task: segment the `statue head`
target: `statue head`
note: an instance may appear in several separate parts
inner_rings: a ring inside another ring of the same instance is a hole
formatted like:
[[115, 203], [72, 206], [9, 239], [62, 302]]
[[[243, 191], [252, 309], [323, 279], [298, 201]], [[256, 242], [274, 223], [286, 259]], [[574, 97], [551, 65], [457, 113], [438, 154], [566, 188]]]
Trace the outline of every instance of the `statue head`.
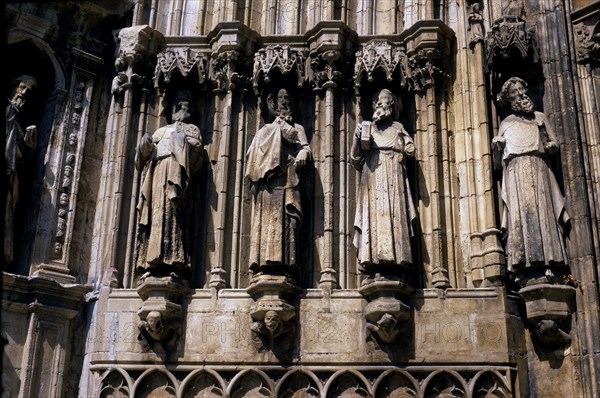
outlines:
[[512, 77], [505, 82], [502, 87], [498, 97], [502, 103], [510, 105], [513, 112], [519, 114], [530, 114], [534, 112], [534, 106], [533, 102], [527, 94], [528, 85], [523, 79], [516, 77]]
[[172, 122], [180, 121], [185, 122], [191, 118], [192, 106], [194, 102], [194, 96], [190, 91], [186, 90], [177, 90], [173, 95], [170, 102], [171, 106], [172, 114]]
[[264, 322], [265, 326], [271, 335], [273, 335], [278, 332], [281, 326], [281, 318], [279, 314], [275, 311], [266, 311], [264, 318]]
[[35, 78], [29, 75], [23, 75], [13, 80], [12, 85], [14, 88], [10, 100], [13, 105], [18, 109], [22, 109], [30, 95], [30, 92], [37, 88], [37, 82]]
[[289, 93], [286, 88], [280, 88], [275, 90], [268, 95], [267, 99], [267, 103], [269, 111], [275, 117], [279, 116], [280, 117], [291, 118], [294, 105], [293, 99]]
[[388, 89], [382, 89], [374, 93], [376, 94], [372, 97], [373, 113], [373, 121], [378, 122], [390, 119], [395, 120], [399, 117], [399, 113], [401, 109], [401, 104], [397, 97]]
[[161, 313], [158, 311], [150, 311], [147, 316], [146, 318], [147, 326], [148, 324], [148, 329], [153, 332], [159, 332], [163, 329], [162, 317]]

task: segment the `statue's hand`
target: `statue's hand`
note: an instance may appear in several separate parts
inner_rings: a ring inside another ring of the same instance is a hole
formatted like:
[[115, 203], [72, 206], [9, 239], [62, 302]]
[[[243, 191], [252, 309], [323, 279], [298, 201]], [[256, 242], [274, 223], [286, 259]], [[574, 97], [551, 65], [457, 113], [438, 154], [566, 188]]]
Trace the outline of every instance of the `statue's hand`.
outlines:
[[360, 141], [362, 133], [362, 128], [361, 124], [358, 124], [356, 127], [355, 131], [354, 136], [355, 139]]
[[309, 157], [309, 153], [307, 150], [303, 149], [298, 153], [298, 154], [296, 157], [296, 165], [299, 167], [303, 167], [307, 162]]
[[144, 156], [149, 156], [152, 152], [154, 148], [154, 144], [152, 138], [152, 137], [149, 133], [145, 133], [141, 140], [140, 145], [140, 150]]
[[557, 152], [559, 148], [557, 142], [553, 141], [549, 141], [549, 142], [544, 143], [544, 147], [545, 151], [549, 154], [553, 154]]
[[36, 144], [37, 131], [37, 127], [35, 125], [31, 125], [26, 128], [24, 139], [25, 144], [30, 148], [35, 148]]
[[197, 139], [193, 137], [189, 137], [189, 135], [186, 139], [187, 143], [191, 146], [193, 150], [197, 152], [201, 150], [202, 148], [201, 142]]
[[494, 137], [492, 141], [492, 145], [493, 149], [499, 150], [503, 150], [506, 145], [506, 140], [504, 137], [498, 136], [496, 137]]
[[412, 157], [416, 156], [415, 155], [415, 150], [416, 152], [415, 145], [412, 143], [407, 143], [404, 148], [404, 152], [407, 156]]

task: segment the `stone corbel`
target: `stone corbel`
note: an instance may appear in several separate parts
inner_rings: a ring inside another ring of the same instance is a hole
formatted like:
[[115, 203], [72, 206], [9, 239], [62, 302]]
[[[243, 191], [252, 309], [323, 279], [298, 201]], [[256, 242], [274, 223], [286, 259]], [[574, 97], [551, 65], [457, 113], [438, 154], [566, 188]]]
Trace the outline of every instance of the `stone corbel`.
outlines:
[[261, 275], [254, 277], [247, 291], [255, 300], [255, 304], [251, 309], [251, 315], [253, 322], [251, 329], [251, 335], [252, 343], [259, 353], [270, 352], [277, 356], [289, 356], [296, 338], [296, 329], [295, 320], [297, 311], [293, 303], [300, 290], [293, 280], [284, 276]]
[[145, 348], [160, 351], [156, 343], [161, 343], [163, 351], [173, 351], [176, 347], [177, 341], [181, 333], [181, 327], [183, 318], [182, 301], [190, 291], [187, 281], [172, 275], [165, 277], [158, 277], [148, 276], [142, 279], [142, 283], [137, 289], [137, 293], [144, 301], [138, 313], [141, 321], [138, 325], [140, 333], [138, 339], [144, 343]]
[[403, 325], [410, 317], [410, 306], [406, 304], [407, 299], [414, 289], [400, 280], [390, 280], [389, 278], [377, 277], [365, 280], [358, 291], [369, 301], [364, 310], [367, 324], [367, 340], [375, 343], [379, 348], [383, 348], [387, 345], [396, 343], [403, 332]]
[[575, 288], [571, 286], [563, 284], [555, 284], [543, 283], [524, 287], [517, 292], [525, 302], [526, 312], [526, 321], [534, 338], [539, 344], [540, 348], [548, 350], [562, 349], [570, 345], [571, 339], [569, 332], [571, 324], [571, 315], [573, 311], [575, 292]]

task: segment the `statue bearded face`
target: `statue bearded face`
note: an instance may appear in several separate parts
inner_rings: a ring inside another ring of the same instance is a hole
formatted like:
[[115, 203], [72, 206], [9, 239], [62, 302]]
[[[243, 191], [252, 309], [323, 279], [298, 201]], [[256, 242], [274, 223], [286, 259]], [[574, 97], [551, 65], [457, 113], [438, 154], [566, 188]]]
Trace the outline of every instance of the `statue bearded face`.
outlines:
[[270, 94], [267, 99], [268, 105], [270, 111], [274, 116], [287, 117], [292, 115], [292, 108], [293, 100], [287, 90], [282, 88]]
[[190, 102], [184, 99], [178, 99], [174, 104], [172, 113], [173, 112], [172, 116], [173, 122], [179, 121], [184, 122], [190, 119], [191, 115], [190, 110]]
[[373, 102], [373, 111], [374, 109], [373, 117], [373, 121], [376, 122], [382, 121], [388, 119], [392, 116], [393, 110], [394, 98], [385, 90], [381, 90]]
[[509, 85], [506, 97], [510, 104], [512, 110], [516, 113], [525, 114], [531, 114], [534, 110], [534, 106], [532, 101], [526, 93], [526, 87], [518, 81]]
[[281, 324], [281, 322], [280, 317], [278, 313], [274, 311], [268, 311], [265, 315], [264, 319], [264, 323], [268, 331], [272, 334], [276, 332], [279, 328]]
[[19, 78], [19, 84], [15, 89], [12, 96], [11, 101], [15, 107], [19, 110], [23, 108], [25, 104], [27, 99], [30, 95], [30, 92], [36, 88], [37, 84], [35, 80], [31, 77], [26, 77], [24, 78]]

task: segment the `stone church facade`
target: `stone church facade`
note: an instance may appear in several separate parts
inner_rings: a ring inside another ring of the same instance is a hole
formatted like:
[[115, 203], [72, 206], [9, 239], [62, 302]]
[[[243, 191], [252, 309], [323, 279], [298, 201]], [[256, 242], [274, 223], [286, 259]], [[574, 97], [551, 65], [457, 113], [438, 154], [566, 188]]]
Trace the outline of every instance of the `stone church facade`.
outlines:
[[12, 397], [599, 397], [600, 385], [600, 2], [591, 0], [128, 0], [90, 0], [51, 2], [10, 1], [3, 5], [6, 110], [2, 301], [2, 395]]

